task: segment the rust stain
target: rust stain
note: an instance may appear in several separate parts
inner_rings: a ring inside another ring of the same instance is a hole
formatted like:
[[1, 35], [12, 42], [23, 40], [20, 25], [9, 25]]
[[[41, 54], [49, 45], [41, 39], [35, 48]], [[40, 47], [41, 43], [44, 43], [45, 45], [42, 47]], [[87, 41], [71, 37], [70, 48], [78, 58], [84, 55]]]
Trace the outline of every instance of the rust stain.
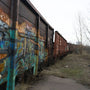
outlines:
[[8, 55], [6, 54], [0, 54], [0, 59], [2, 59], [6, 57]]
[[0, 63], [0, 71], [1, 73], [4, 69], [5, 61], [4, 63]]
[[4, 10], [0, 9], [0, 20], [4, 21], [6, 23], [10, 26], [10, 20], [7, 14], [2, 11]]
[[25, 34], [26, 23], [23, 23], [19, 25], [17, 21], [16, 25], [16, 29], [17, 28], [19, 33], [21, 33]]

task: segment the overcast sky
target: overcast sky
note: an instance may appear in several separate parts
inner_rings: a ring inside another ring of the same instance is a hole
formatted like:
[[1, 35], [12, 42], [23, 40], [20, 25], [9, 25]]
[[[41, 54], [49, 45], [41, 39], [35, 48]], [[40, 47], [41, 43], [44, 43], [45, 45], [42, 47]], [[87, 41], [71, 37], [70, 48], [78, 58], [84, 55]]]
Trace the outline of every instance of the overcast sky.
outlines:
[[56, 32], [56, 30], [63, 35], [68, 42], [76, 43], [77, 41], [75, 33], [75, 26], [76, 22], [78, 22], [77, 16], [79, 12], [83, 17], [89, 18], [90, 21], [90, 18], [87, 16], [90, 16], [90, 0], [30, 0], [32, 3], [38, 10], [48, 22], [54, 29]]

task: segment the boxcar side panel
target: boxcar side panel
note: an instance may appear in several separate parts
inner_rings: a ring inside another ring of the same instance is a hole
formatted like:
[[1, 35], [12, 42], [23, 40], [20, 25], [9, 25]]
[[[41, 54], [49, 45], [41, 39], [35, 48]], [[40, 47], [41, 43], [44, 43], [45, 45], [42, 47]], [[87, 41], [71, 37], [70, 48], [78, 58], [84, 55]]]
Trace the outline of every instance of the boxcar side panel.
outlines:
[[62, 56], [66, 54], [67, 50], [67, 42], [56, 30], [55, 35], [55, 37], [54, 50], [53, 54], [54, 58], [57, 58]]
[[53, 61], [53, 52], [52, 54], [53, 50], [53, 38], [54, 30], [49, 27], [48, 30], [48, 63], [50, 64], [51, 63], [52, 65]]
[[16, 62], [17, 66], [17, 71], [16, 75], [18, 74], [22, 74], [24, 71], [29, 69], [32, 68], [34, 69], [34, 74], [36, 73], [35, 70], [37, 68], [36, 65], [37, 61], [35, 60], [37, 60], [37, 56], [35, 52], [36, 52], [37, 48], [37, 36], [36, 38], [37, 32], [36, 22], [37, 18], [36, 20], [36, 15], [30, 10], [29, 9], [25, 4], [24, 6], [24, 3], [20, 1], [19, 10], [19, 19], [16, 26], [17, 30], [16, 35], [17, 40], [16, 45], [17, 50], [16, 55], [17, 59], [16, 60], [17, 64]]
[[47, 30], [46, 25], [40, 18], [40, 22], [39, 33], [39, 46], [40, 44], [39, 51], [39, 64], [45, 62], [46, 60], [46, 58], [48, 54], [46, 53], [48, 53], [46, 47], [45, 48], [46, 42], [46, 28]]
[[[47, 54], [48, 56], [47, 51], [47, 49], [45, 49], [46, 33], [46, 27], [45, 23], [44, 23], [40, 20], [39, 24], [38, 37], [37, 36], [37, 21], [38, 23], [37, 18], [38, 16], [34, 13], [33, 12], [33, 11], [22, 2], [20, 0], [19, 13], [19, 20], [17, 24], [17, 35], [16, 33], [17, 37], [16, 35], [17, 39], [17, 52], [16, 54], [17, 58], [16, 63], [17, 61], [17, 74], [22, 74], [25, 70], [33, 68], [34, 72], [32, 73], [36, 74], [37, 71], [35, 70], [38, 70], [38, 60], [41, 64], [41, 62], [45, 61]], [[37, 41], [38, 38], [38, 43]], [[38, 51], [38, 55], [37, 53]]]
[[60, 36], [56, 31], [55, 34], [55, 38], [54, 49], [54, 53], [53, 51], [54, 55], [54, 58], [57, 58], [59, 56], [61, 48], [60, 45]]
[[[11, 4], [11, 0], [0, 0], [0, 85], [3, 83], [8, 81], [8, 89], [6, 90], [14, 90], [15, 84], [15, 77], [19, 74], [21, 74], [26, 70], [33, 68], [33, 72], [35, 76], [37, 74], [38, 66], [38, 61], [42, 62], [46, 61], [48, 57], [52, 58], [53, 42], [53, 34], [54, 30], [50, 29], [52, 28], [47, 29], [47, 25], [49, 26], [48, 23], [46, 21], [42, 20], [43, 19], [42, 16], [41, 16], [36, 12], [38, 11], [33, 11], [34, 9], [29, 8], [29, 6], [24, 3], [24, 1], [27, 2], [27, 0], [17, 0], [16, 2], [16, 4], [14, 0], [12, 0], [12, 2]], [[42, 19], [40, 19], [39, 26], [37, 25], [38, 20], [37, 17], [38, 17], [42, 18]], [[48, 39], [48, 48], [46, 48], [46, 42]], [[19, 4], [19, 12], [17, 9]], [[47, 35], [47, 30], [48, 32], [48, 38]], [[30, 6], [31, 7], [33, 8], [34, 7]], [[11, 75], [11, 80], [10, 78]], [[15, 4], [15, 6], [13, 5]], [[15, 13], [14, 11], [15, 9]], [[19, 1], [21, 2], [18, 2]]]

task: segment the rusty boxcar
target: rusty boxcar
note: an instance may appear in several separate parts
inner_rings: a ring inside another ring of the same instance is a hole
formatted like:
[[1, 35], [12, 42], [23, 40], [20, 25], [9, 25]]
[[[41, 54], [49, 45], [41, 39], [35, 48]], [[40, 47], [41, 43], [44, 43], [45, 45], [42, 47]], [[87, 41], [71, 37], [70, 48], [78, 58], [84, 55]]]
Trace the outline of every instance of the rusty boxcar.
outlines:
[[53, 56], [56, 60], [56, 58], [64, 56], [67, 52], [67, 42], [61, 34], [57, 31], [55, 31], [55, 38], [54, 47]]
[[75, 48], [74, 48], [76, 45], [69, 43], [67, 43], [68, 48], [68, 52], [71, 53], [73, 52]]
[[6, 82], [7, 84], [6, 89], [9, 90], [14, 90], [15, 86], [15, 79], [17, 75], [21, 75], [24, 71], [29, 69], [33, 69], [33, 74], [36, 75], [39, 67], [41, 63], [45, 62], [47, 63], [51, 62], [48, 60], [52, 59], [52, 54], [53, 46], [53, 38], [54, 30], [47, 22], [43, 17], [36, 9], [31, 3], [29, 0], [0, 0], [0, 86], [2, 86], [2, 84]]

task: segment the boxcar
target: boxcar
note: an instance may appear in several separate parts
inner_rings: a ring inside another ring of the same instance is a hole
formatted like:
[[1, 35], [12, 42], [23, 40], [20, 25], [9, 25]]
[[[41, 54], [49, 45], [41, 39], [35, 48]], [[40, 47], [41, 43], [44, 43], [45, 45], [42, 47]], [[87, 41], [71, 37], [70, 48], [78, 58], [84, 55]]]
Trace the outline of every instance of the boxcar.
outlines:
[[[36, 75], [37, 75], [38, 69], [41, 63], [48, 63], [50, 58], [52, 58], [52, 50], [54, 29], [52, 28], [42, 16], [31, 3], [29, 0], [0, 0], [0, 86], [2, 86], [2, 84], [6, 82], [7, 84], [7, 90], [14, 90], [15, 86], [15, 79], [17, 75], [20, 75], [24, 73], [24, 71], [28, 70], [29, 69], [33, 69], [33, 74]], [[1, 87], [0, 90], [2, 90]]]
[[67, 52], [67, 42], [63, 37], [58, 31], [55, 31], [55, 39], [54, 46], [54, 50], [53, 54], [54, 58], [56, 58], [64, 56]]
[[74, 51], [74, 46], [76, 45], [69, 43], [67, 43], [68, 47], [68, 52], [71, 53]]

